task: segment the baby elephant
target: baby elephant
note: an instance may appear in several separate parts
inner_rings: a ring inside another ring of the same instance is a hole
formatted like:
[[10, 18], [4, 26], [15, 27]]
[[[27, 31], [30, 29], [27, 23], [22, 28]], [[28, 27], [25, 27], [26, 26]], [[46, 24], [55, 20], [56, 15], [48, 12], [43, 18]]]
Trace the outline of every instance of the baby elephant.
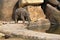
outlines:
[[17, 10], [16, 8], [15, 15], [15, 23], [18, 23], [18, 18], [22, 19], [24, 24], [25, 24], [25, 20], [29, 21], [28, 22], [28, 26], [30, 23], [30, 19], [29, 14], [27, 10], [23, 8], [18, 8]]

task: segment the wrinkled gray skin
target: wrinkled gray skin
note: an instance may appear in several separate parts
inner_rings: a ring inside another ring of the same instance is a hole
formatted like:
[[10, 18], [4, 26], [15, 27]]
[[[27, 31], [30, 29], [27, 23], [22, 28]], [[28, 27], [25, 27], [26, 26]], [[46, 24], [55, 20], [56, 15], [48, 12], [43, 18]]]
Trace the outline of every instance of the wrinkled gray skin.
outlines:
[[27, 10], [23, 8], [18, 8], [17, 10], [16, 8], [15, 15], [15, 23], [18, 23], [18, 18], [21, 18], [22, 19], [24, 24], [25, 24], [25, 17], [28, 22], [28, 26], [30, 23], [30, 19], [29, 14]]

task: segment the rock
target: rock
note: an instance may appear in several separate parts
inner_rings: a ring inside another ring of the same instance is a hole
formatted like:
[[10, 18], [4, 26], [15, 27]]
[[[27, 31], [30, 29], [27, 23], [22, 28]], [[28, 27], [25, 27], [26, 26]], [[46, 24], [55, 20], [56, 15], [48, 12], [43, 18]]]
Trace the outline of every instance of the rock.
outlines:
[[0, 40], [24, 40], [26, 39], [19, 38], [13, 37], [15, 38], [4, 39], [5, 38], [0, 38]]
[[[12, 27], [16, 27], [12, 30], [17, 29], [25, 29], [26, 27], [27, 26], [21, 23], [14, 24], [16, 23], [12, 24], [7, 24], [9, 23], [5, 24], [5, 26], [4, 24], [0, 26], [4, 26], [3, 28], [7, 29], [11, 28], [9, 29], [12, 29]], [[20, 28], [20, 26], [21, 26], [21, 27]], [[7, 27], [8, 28], [6, 28], [6, 27]]]
[[0, 9], [1, 13], [0, 12], [1, 16], [0, 20], [7, 21], [11, 21], [12, 19], [12, 17], [13, 9], [18, 0], [0, 0], [2, 1], [1, 5], [2, 3], [1, 7], [2, 5], [1, 11]]
[[0, 38], [0, 40], [25, 40], [21, 38], [17, 38], [15, 37], [13, 38], [7, 38], [9, 39]]
[[[11, 21], [12, 20], [12, 16], [14, 9], [15, 5], [17, 4], [18, 0], [0, 0], [0, 5], [1, 3], [0, 8], [0, 20], [7, 21]], [[34, 3], [38, 4], [43, 3], [43, 0], [34, 0], [36, 1], [32, 0], [33, 1], [32, 3]], [[31, 3], [31, 0], [27, 0], [25, 1], [29, 3], [26, 4]], [[24, 3], [25, 5], [24, 0], [21, 1], [23, 2], [22, 5]], [[18, 6], [19, 6], [19, 5], [18, 4]]]
[[0, 33], [0, 34], [0, 38], [4, 36], [6, 35], [2, 33]]
[[43, 19], [46, 17], [41, 7], [42, 6], [27, 6], [27, 9], [30, 14], [31, 21], [33, 22], [40, 18], [44, 18]]
[[8, 29], [6, 26], [2, 26], [1, 28], [0, 26], [0, 32], [4, 33], [5, 34], [12, 35], [13, 37], [17, 37], [22, 38], [28, 40], [51, 40], [49, 39], [53, 40], [57, 39], [55, 40], [60, 40], [60, 35], [52, 34], [45, 33], [39, 32], [34, 31], [25, 29], [18, 29], [15, 27], [11, 27], [11, 30], [9, 26]]
[[51, 21], [55, 23], [55, 22], [54, 18], [55, 18], [57, 22], [56, 23], [59, 22], [60, 24], [60, 11], [58, 10], [54, 7], [49, 4], [47, 4], [46, 13], [47, 17], [49, 17]]
[[19, 0], [19, 6], [22, 6], [30, 4], [32, 5], [33, 4], [40, 4], [44, 2], [44, 0]]
[[30, 24], [28, 27], [25, 27], [29, 30], [39, 31], [42, 32], [46, 32], [46, 29], [47, 31], [50, 27], [50, 21], [47, 19], [40, 19], [35, 22], [31, 23]]
[[60, 21], [60, 17], [59, 19], [60, 15], [60, 11], [58, 10], [54, 7], [49, 4], [47, 4], [46, 11], [46, 13], [45, 13], [47, 17], [50, 21], [51, 22], [51, 26], [47, 32], [52, 33], [56, 31], [59, 27]]
[[51, 4], [56, 5], [60, 4], [59, 3], [58, 0], [48, 0]]

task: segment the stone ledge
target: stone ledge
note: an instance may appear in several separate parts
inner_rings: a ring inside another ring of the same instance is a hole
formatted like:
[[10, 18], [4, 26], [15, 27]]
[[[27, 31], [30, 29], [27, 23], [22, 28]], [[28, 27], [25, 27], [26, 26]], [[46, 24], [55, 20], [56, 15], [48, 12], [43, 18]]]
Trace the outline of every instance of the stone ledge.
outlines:
[[[21, 28], [12, 26], [11, 25], [9, 26], [4, 25], [0, 27], [0, 31], [1, 33], [10, 35], [12, 37], [17, 37], [22, 38], [28, 40], [42, 40], [40, 39], [45, 40], [56, 40], [54, 39], [59, 40], [60, 40], [60, 35], [52, 34], [50, 34], [42, 32], [38, 32], [34, 31]], [[20, 27], [22, 27], [21, 25]]]
[[30, 5], [35, 4], [40, 4], [44, 2], [44, 0], [19, 0], [19, 6], [22, 6], [32, 4]]

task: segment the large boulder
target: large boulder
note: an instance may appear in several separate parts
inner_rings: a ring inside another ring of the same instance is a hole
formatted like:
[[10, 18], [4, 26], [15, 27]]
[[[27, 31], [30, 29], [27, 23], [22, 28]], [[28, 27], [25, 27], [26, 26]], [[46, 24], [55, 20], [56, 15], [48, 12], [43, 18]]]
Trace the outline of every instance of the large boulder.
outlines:
[[51, 24], [51, 26], [47, 32], [51, 32], [49, 33], [54, 32], [59, 28], [60, 20], [60, 11], [54, 7], [49, 4], [47, 4], [46, 11], [47, 18], [50, 20]]
[[27, 6], [27, 9], [30, 15], [31, 20], [32, 22], [36, 21], [36, 20], [41, 18], [45, 19], [46, 16], [45, 15], [41, 7], [42, 6]]
[[31, 23], [30, 24], [28, 27], [25, 27], [29, 30], [32, 30], [42, 32], [46, 32], [46, 29], [47, 31], [50, 27], [50, 21], [47, 19], [40, 19], [35, 22]]
[[56, 5], [60, 4], [59, 3], [58, 0], [48, 0], [51, 4]]
[[55, 17], [56, 21], [60, 23], [60, 11], [58, 10], [54, 7], [49, 4], [47, 4], [46, 11], [47, 16], [48, 16], [53, 23]]
[[35, 5], [36, 4], [40, 4], [44, 2], [44, 0], [19, 0], [19, 6], [22, 6], [30, 4], [34, 4]]

